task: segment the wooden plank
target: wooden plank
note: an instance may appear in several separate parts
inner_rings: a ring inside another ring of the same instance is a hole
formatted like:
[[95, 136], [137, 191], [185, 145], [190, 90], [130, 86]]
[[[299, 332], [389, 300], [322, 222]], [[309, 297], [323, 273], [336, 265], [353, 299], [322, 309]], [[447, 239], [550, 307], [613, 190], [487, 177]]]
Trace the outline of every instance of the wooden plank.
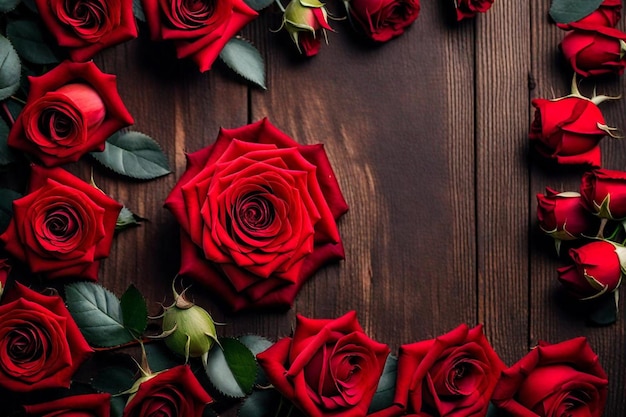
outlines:
[[[626, 365], [626, 355], [624, 333], [626, 325], [622, 319], [610, 327], [593, 328], [587, 325], [584, 317], [580, 312], [585, 306], [574, 302], [564, 292], [557, 280], [556, 268], [568, 264], [566, 252], [559, 259], [550, 239], [539, 230], [536, 219], [536, 193], [544, 193], [546, 185], [561, 191], [578, 191], [585, 167], [556, 167], [545, 163], [534, 154], [530, 164], [531, 180], [531, 190], [529, 202], [531, 208], [530, 235], [531, 242], [530, 263], [531, 278], [530, 313], [531, 346], [542, 340], [546, 340], [554, 343], [578, 336], [586, 336], [609, 376], [609, 396], [605, 415], [622, 415], [626, 405], [626, 398], [622, 395], [626, 380], [623, 370]], [[572, 71], [559, 52], [558, 45], [565, 33], [548, 20], [548, 7], [543, 1], [532, 1], [532, 72], [536, 85], [531, 97], [551, 98], [567, 95], [570, 90]], [[626, 147], [622, 141], [605, 138], [601, 144], [603, 168], [625, 170]], [[615, 76], [580, 82], [582, 94], [590, 96], [595, 85], [600, 94], [617, 95], [624, 90], [624, 80]], [[621, 101], [606, 103], [600, 106], [609, 125], [623, 128], [622, 122], [626, 104]], [[624, 25], [621, 21], [619, 26], [623, 31]]]
[[[323, 45], [319, 55], [309, 60], [294, 60], [295, 49], [284, 33], [272, 34], [259, 46], [266, 51], [269, 75], [267, 92], [252, 91], [252, 120], [268, 116], [273, 123], [300, 142], [324, 144], [351, 209], [339, 224], [346, 248], [346, 261], [321, 271], [305, 285], [293, 310], [309, 316], [332, 317], [356, 308], [362, 324], [372, 336], [393, 346], [439, 335], [464, 322], [476, 324], [476, 296], [473, 183], [473, 150], [472, 73], [473, 35], [470, 27], [450, 29], [440, 4], [423, 3], [421, 14], [415, 24], [401, 37], [378, 47], [365, 46], [351, 34], [346, 22], [332, 22], [338, 33], [329, 33], [329, 45]], [[267, 28], [262, 26], [252, 37], [264, 39]], [[293, 318], [281, 317], [287, 330]]]
[[479, 318], [486, 323], [488, 337], [505, 363], [511, 364], [527, 352], [528, 342], [528, 233], [526, 221], [528, 217], [528, 173], [525, 149], [526, 139], [524, 133], [527, 127], [528, 105], [527, 77], [530, 63], [529, 6], [526, 2], [496, 2], [487, 14], [476, 17], [476, 110], [477, 184], [477, 230], [479, 269]]

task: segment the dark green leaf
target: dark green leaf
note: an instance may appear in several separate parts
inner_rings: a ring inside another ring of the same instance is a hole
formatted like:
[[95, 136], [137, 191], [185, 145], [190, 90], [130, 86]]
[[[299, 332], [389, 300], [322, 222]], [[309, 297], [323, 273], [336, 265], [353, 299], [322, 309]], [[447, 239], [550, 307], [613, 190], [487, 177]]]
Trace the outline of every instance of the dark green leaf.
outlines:
[[236, 339], [228, 338], [220, 339], [221, 348], [215, 348], [210, 351], [205, 371], [211, 382], [219, 392], [227, 396], [238, 398], [243, 398], [247, 393], [251, 392], [256, 376], [258, 366], [252, 352], [244, 345]]
[[133, 285], [131, 284], [123, 294], [120, 300], [123, 322], [124, 326], [137, 337], [141, 336], [147, 327], [148, 317], [148, 312], [145, 299], [138, 289]]
[[176, 355], [169, 349], [165, 345], [163, 341], [159, 341], [154, 343], [146, 344], [145, 348], [149, 366], [152, 372], [158, 372], [175, 367], [184, 363], [184, 358]]
[[37, 22], [28, 20], [15, 20], [9, 22], [7, 26], [7, 35], [22, 58], [32, 63], [41, 65], [54, 64], [58, 63], [60, 59], [46, 42], [43, 34]]
[[570, 23], [582, 19], [597, 9], [602, 4], [603, 0], [552, 0], [552, 4], [549, 13], [553, 20], [558, 23]]
[[[270, 347], [273, 343], [266, 338], [258, 335], [246, 335], [238, 337], [238, 340], [244, 344], [255, 356]], [[262, 385], [260, 386], [270, 385], [265, 374], [262, 369], [259, 368], [257, 377], [255, 381], [255, 385]]]
[[114, 294], [97, 284], [89, 282], [76, 282], [65, 286], [66, 303], [71, 314], [87, 341], [93, 345], [107, 347], [120, 345], [134, 340], [133, 336], [125, 327], [123, 323], [121, 306], [119, 301]]
[[274, 1], [275, 0], [244, 0], [247, 5], [251, 8], [257, 11], [259, 11], [271, 5]]
[[609, 294], [606, 294], [594, 301], [593, 308], [588, 318], [591, 325], [602, 326], [611, 325], [617, 321], [618, 307], [618, 292], [615, 291]]
[[144, 22], [146, 21], [145, 14], [143, 9], [141, 0], [133, 0], [133, 11], [135, 18], [139, 20], [140, 21]]
[[393, 404], [396, 383], [397, 369], [397, 358], [392, 355], [388, 355], [383, 372], [379, 380], [376, 392], [373, 398], [369, 409], [368, 414], [387, 408]]
[[28, 8], [30, 10], [35, 13], [38, 13], [38, 10], [36, 4], [34, 0], [23, 0], [23, 2]]
[[265, 79], [265, 72], [263, 59], [260, 53], [251, 43], [244, 39], [238, 37], [230, 39], [221, 52], [220, 57], [226, 64], [230, 68], [245, 79], [250, 81], [266, 90]]
[[13, 201], [23, 196], [18, 193], [9, 189], [0, 189], [0, 233], [4, 232], [8, 226], [13, 216]]
[[270, 389], [266, 390], [262, 390], [254, 391], [242, 404], [238, 411], [238, 417], [267, 417], [276, 415], [276, 412], [281, 402], [281, 395], [274, 389]]
[[219, 417], [219, 416], [215, 410], [214, 410], [209, 406], [205, 406], [204, 410], [203, 411], [202, 417]]
[[111, 412], [110, 416], [113, 417], [122, 417], [123, 415], [123, 411], [125, 407], [126, 403], [126, 398], [122, 396], [118, 396], [114, 397], [111, 397]]
[[139, 132], [130, 131], [123, 133], [118, 133], [109, 138], [106, 143], [104, 152], [93, 152], [89, 154], [104, 166], [121, 175], [136, 179], [153, 179], [170, 173], [168, 162], [166, 157], [157, 143], [151, 137]]
[[1, 12], [5, 13], [13, 10], [21, 1], [22, 0], [0, 0], [0, 12]]
[[17, 53], [10, 41], [0, 34], [0, 101], [4, 100], [11, 96], [20, 87], [21, 66], [19, 58]]
[[8, 147], [7, 141], [10, 129], [8, 125], [4, 120], [5, 119], [0, 118], [0, 166], [8, 165], [16, 160], [16, 156], [12, 149]]
[[120, 231], [132, 227], [139, 226], [141, 221], [145, 220], [145, 219], [135, 214], [129, 209], [127, 207], [123, 207], [120, 212], [117, 220], [115, 230]]
[[99, 391], [109, 393], [115, 395], [123, 392], [131, 388], [134, 382], [134, 373], [128, 368], [121, 366], [111, 366], [101, 369], [99, 369], [97, 374], [93, 377], [92, 384], [93, 388]]
[[488, 411], [487, 412], [486, 417], [496, 417], [500, 415], [499, 410], [494, 404], [490, 402], [488, 407]]

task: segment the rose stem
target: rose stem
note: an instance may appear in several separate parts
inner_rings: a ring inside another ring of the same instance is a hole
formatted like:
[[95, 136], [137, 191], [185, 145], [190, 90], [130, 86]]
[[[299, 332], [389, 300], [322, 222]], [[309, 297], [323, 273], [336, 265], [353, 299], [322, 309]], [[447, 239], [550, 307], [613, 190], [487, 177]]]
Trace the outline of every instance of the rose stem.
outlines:
[[11, 127], [15, 124], [15, 120], [10, 112], [6, 103], [7, 102], [3, 102], [2, 105], [2, 107], [11, 125]]
[[153, 342], [158, 339], [145, 338], [141, 338], [143, 339], [137, 339], [124, 344], [110, 347], [93, 347], [94, 351], [98, 352], [103, 351], [111, 351], [119, 349], [121, 349], [138, 345], [143, 344], [145, 344]]
[[602, 218], [601, 221], [597, 235], [598, 238], [603, 238], [604, 229], [608, 221], [608, 218]]
[[281, 0], [275, 0], [275, 2], [278, 6], [281, 11], [282, 12], [284, 13], [285, 12], [285, 8], [284, 7], [280, 1]]

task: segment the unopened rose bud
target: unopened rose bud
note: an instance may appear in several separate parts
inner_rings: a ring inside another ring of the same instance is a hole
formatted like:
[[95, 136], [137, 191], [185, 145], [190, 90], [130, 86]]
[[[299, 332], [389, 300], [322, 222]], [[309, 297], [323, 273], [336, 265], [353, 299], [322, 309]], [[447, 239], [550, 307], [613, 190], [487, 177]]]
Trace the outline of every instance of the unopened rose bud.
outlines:
[[318, 54], [321, 44], [321, 36], [325, 34], [325, 29], [332, 30], [328, 23], [328, 15], [323, 3], [316, 0], [292, 0], [286, 7], [283, 18], [283, 25], [301, 53], [307, 56], [312, 56]]
[[209, 351], [217, 340], [217, 335], [215, 323], [207, 311], [191, 302], [185, 299], [183, 294], [178, 294], [174, 290], [175, 301], [170, 307], [166, 307], [163, 316], [163, 334], [165, 342], [169, 349], [178, 354], [183, 355], [187, 359], [190, 357], [201, 357], [205, 362]]

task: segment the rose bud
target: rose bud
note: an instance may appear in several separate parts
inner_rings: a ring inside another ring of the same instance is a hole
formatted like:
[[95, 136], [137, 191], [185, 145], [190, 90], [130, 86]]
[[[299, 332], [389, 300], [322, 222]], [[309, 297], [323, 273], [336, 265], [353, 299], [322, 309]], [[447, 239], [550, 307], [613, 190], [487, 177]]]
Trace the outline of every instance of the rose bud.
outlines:
[[611, 135], [615, 129], [607, 126], [598, 105], [602, 102], [614, 98], [602, 95], [595, 96], [590, 99], [583, 96], [579, 92], [574, 78], [572, 85], [572, 93], [567, 96], [550, 100], [541, 98], [533, 99], [532, 104], [535, 108], [535, 116], [530, 128], [529, 137], [538, 153], [544, 157], [553, 159], [560, 164], [587, 164], [597, 168], [601, 165], [601, 158], [599, 142], [606, 134]]
[[257, 361], [266, 374], [271, 384], [285, 397], [309, 417], [343, 416], [348, 417], [365, 416], [375, 393], [389, 352], [388, 347], [369, 338], [358, 323], [356, 313], [352, 311], [336, 319], [311, 319], [298, 315], [293, 337], [282, 338], [266, 350], [257, 355]]
[[25, 414], [26, 417], [58, 417], [62, 416], [69, 417], [111, 417], [110, 409], [111, 395], [107, 393], [101, 394], [87, 394], [70, 396], [38, 404], [24, 406]]
[[285, 9], [282, 25], [287, 31], [301, 54], [309, 57], [315, 55], [319, 52], [321, 44], [321, 35], [326, 36], [325, 30], [332, 30], [327, 19], [328, 15], [326, 9], [322, 3], [316, 0], [312, 0], [304, 2], [301, 0], [292, 0]]
[[406, 28], [414, 22], [418, 16], [420, 11], [420, 4], [419, 0], [345, 0], [344, 4], [354, 22], [359, 26], [363, 33], [374, 41], [385, 42], [402, 34]]
[[597, 216], [604, 219], [617, 220], [626, 219], [626, 172], [614, 170], [602, 169], [597, 169], [583, 174], [581, 182], [580, 192], [587, 209]]
[[188, 365], [181, 365], [161, 372], [151, 373], [142, 370], [143, 376], [136, 381], [129, 391], [130, 395], [123, 412], [123, 417], [146, 417], [150, 416], [171, 417], [202, 417], [205, 406], [213, 401], [198, 381]]
[[559, 46], [564, 56], [570, 63], [575, 72], [584, 77], [613, 73], [621, 76], [626, 66], [626, 59], [624, 55], [626, 48], [626, 34], [612, 27], [598, 26], [589, 26], [584, 24], [570, 23], [571, 31], [564, 37]]
[[8, 137], [9, 146], [31, 154], [37, 158], [44, 166], [51, 167], [76, 161], [87, 152], [104, 150], [106, 140], [110, 135], [134, 122], [117, 91], [115, 75], [102, 73], [93, 62], [77, 63], [66, 61], [40, 77], [29, 77], [31, 85], [26, 105], [18, 117]]
[[137, 29], [133, 12], [133, 0], [86, 0], [64, 1], [35, 0], [40, 17], [60, 46], [68, 48], [72, 61], [88, 61], [98, 52], [103, 49], [137, 37]]
[[584, 337], [579, 337], [555, 344], [549, 344], [543, 341], [515, 364], [503, 372], [492, 397], [492, 401], [496, 407], [504, 411], [504, 415], [522, 417], [561, 417], [570, 416], [601, 417], [606, 403], [608, 382], [607, 377], [598, 360], [598, 356], [593, 351]]
[[190, 357], [201, 357], [206, 366], [209, 351], [217, 340], [217, 334], [214, 321], [207, 311], [184, 298], [184, 291], [180, 295], [174, 290], [175, 302], [170, 306], [165, 308], [163, 315], [163, 335], [157, 337], [163, 337], [168, 348], [174, 352], [185, 357], [186, 361]]
[[483, 334], [482, 325], [470, 329], [467, 325], [463, 324], [455, 329], [437, 338], [400, 346], [394, 405], [375, 414], [376, 417], [384, 417], [396, 415], [423, 416], [480, 416], [486, 414], [490, 399], [504, 365]]
[[[604, 2], [592, 13], [575, 22], [575, 23], [590, 26], [597, 26], [616, 27], [621, 17], [622, 0], [604, 0]], [[560, 23], [556, 25], [561, 29], [572, 30], [570, 24], [564, 24]]]
[[619, 287], [626, 267], [626, 248], [613, 242], [599, 240], [587, 244], [579, 248], [573, 248], [569, 250], [569, 255], [575, 264], [558, 268], [559, 280], [574, 296], [580, 299], [590, 299], [615, 290]]
[[143, 8], [151, 39], [173, 41], [176, 49], [177, 58], [190, 58], [196, 63], [201, 72], [209, 70], [226, 44], [249, 23], [257, 17], [258, 13], [247, 5], [244, 0], [191, 1], [184, 0], [142, 0]]
[[478, 13], [483, 13], [489, 10], [493, 4], [494, 0], [454, 0], [455, 5], [456, 9], [456, 13], [457, 21], [460, 21], [464, 19], [474, 17]]
[[557, 251], [561, 240], [574, 240], [579, 238], [584, 233], [589, 231], [593, 221], [592, 215], [586, 209], [580, 194], [576, 192], [564, 192], [560, 193], [546, 186], [546, 194], [537, 194], [537, 216], [540, 228], [557, 242]]

